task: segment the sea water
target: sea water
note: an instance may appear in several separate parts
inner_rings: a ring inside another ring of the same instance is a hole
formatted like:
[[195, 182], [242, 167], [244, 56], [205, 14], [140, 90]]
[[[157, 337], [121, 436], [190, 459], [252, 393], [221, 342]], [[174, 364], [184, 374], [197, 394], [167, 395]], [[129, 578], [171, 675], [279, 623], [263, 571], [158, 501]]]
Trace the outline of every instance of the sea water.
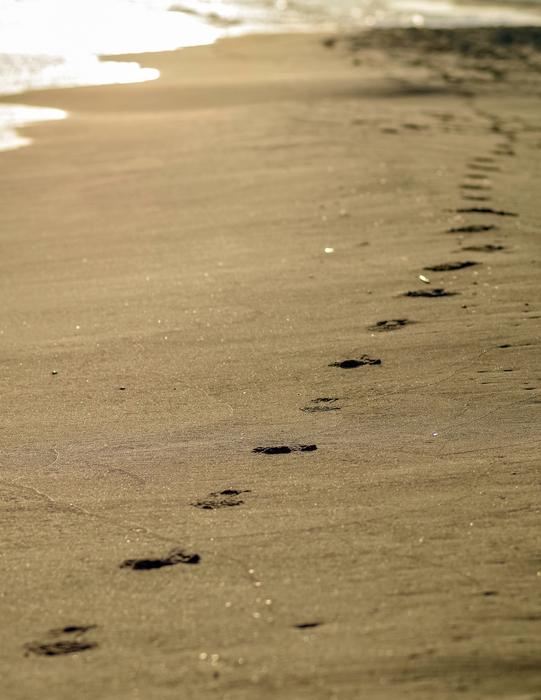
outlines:
[[[540, 3], [534, 0], [529, 7], [523, 0], [515, 5], [510, 2], [491, 5], [457, 4], [443, 0], [177, 0], [19, 0], [0, 0], [0, 94], [13, 95], [30, 90], [52, 87], [135, 82], [157, 79], [158, 70], [142, 67], [135, 61], [122, 62], [113, 60], [110, 56], [165, 50], [211, 43], [223, 36], [262, 31], [328, 31], [378, 26], [462, 26], [541, 23]], [[65, 117], [60, 110], [21, 109], [13, 106], [0, 109], [0, 149], [26, 145], [29, 141], [18, 136], [14, 127], [32, 121]]]

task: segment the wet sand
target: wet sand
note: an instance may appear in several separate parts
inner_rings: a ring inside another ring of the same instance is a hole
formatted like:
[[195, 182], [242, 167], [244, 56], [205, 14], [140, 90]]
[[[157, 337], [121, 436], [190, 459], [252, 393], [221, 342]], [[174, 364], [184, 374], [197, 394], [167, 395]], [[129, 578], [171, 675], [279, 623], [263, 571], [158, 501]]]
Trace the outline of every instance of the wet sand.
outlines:
[[301, 700], [492, 698], [538, 699], [540, 684], [539, 519], [541, 256], [539, 77], [537, 53], [529, 43], [500, 57], [445, 49], [379, 38], [327, 41], [310, 35], [234, 39], [209, 47], [142, 57], [163, 72], [160, 81], [138, 85], [49, 91], [27, 95], [17, 101], [67, 109], [71, 118], [26, 129], [33, 146], [1, 154], [2, 231], [2, 561], [0, 653], [3, 697], [13, 700], [220, 698], [226, 700], [273, 698]]

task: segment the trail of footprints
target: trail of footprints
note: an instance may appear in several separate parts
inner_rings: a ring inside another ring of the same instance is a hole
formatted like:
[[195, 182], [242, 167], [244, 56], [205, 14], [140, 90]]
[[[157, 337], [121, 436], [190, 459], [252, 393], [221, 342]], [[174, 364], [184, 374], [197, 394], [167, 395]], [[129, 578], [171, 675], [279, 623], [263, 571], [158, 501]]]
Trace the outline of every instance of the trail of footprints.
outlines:
[[[92, 637], [97, 625], [70, 625], [48, 631], [41, 640], [30, 642], [24, 645], [24, 654], [51, 657], [74, 654], [94, 649], [99, 645]], [[493, 156], [477, 156], [468, 161], [465, 181], [460, 185], [461, 195], [464, 200], [479, 202], [490, 202], [491, 187], [489, 177], [500, 172]], [[199, 554], [176, 547], [160, 557], [130, 558], [120, 563], [119, 568], [132, 571], [150, 571], [177, 566], [195, 566], [202, 562]], [[220, 491], [211, 492], [207, 496], [193, 502], [191, 506], [200, 510], [211, 511], [242, 506], [251, 490], [227, 488]], [[252, 454], [260, 456], [271, 456], [315, 453], [318, 449], [316, 443], [298, 444], [294, 443], [253, 447]], [[333, 361], [327, 366], [340, 370], [351, 370], [382, 366], [382, 360], [363, 354], [357, 357]], [[329, 396], [312, 398], [308, 404], [300, 409], [306, 413], [324, 413], [342, 410], [340, 397]], [[476, 204], [471, 206], [460, 206], [455, 211], [461, 214], [496, 217], [517, 217], [516, 213]], [[448, 234], [457, 234], [461, 237], [498, 231], [498, 225], [491, 223], [471, 223], [447, 229]], [[372, 333], [396, 332], [416, 322], [406, 318], [379, 320], [366, 328]], [[459, 292], [437, 287], [410, 290], [400, 295], [411, 298], [435, 298], [456, 296]], [[478, 261], [464, 260], [427, 265], [423, 270], [433, 272], [443, 272], [456, 271], [480, 265]], [[513, 156], [513, 137], [500, 129], [496, 117], [492, 129], [500, 132], [506, 138], [493, 152], [494, 157]], [[461, 250], [469, 252], [495, 253], [505, 250], [505, 246], [495, 243], [481, 243], [463, 246]], [[297, 623], [293, 627], [300, 630], [316, 628], [322, 625], [322, 620]], [[509, 348], [510, 344], [501, 344], [499, 348]]]

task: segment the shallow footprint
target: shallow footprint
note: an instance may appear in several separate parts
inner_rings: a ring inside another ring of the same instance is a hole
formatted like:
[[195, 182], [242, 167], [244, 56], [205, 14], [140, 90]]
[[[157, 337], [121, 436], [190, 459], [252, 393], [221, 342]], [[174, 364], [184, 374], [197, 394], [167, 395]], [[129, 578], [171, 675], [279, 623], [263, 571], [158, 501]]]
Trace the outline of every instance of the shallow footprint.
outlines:
[[326, 412], [338, 411], [342, 410], [340, 406], [323, 405], [320, 404], [316, 405], [311, 405], [303, 407], [299, 410], [309, 413]]
[[78, 640], [63, 640], [55, 642], [31, 642], [25, 645], [26, 654], [33, 654], [43, 656], [55, 656], [71, 654], [92, 649], [97, 647], [98, 643]]
[[338, 367], [344, 369], [349, 369], [356, 368], [362, 366], [368, 366], [381, 365], [383, 362], [379, 359], [373, 359], [366, 355], [362, 355], [360, 359], [349, 359], [337, 362], [330, 363], [328, 366], [331, 367]]
[[161, 558], [135, 559], [129, 559], [120, 564], [120, 568], [130, 568], [134, 570], [151, 570], [179, 564], [188, 564], [193, 565], [199, 563], [201, 558], [198, 554], [189, 554], [178, 548], [169, 551], [169, 554]]
[[368, 330], [375, 332], [380, 332], [391, 331], [399, 329], [406, 325], [414, 323], [414, 322], [407, 319], [392, 319], [386, 320], [379, 321], [372, 325], [367, 327]]
[[472, 261], [458, 261], [456, 262], [452, 262], [440, 264], [429, 266], [424, 267], [423, 269], [429, 271], [441, 272], [446, 271], [453, 271], [463, 269], [469, 267], [478, 265], [479, 263]]
[[212, 492], [204, 499], [190, 504], [198, 509], [211, 510], [242, 505], [245, 501], [238, 497], [242, 494], [251, 492], [251, 490], [226, 489], [219, 492]]
[[505, 247], [501, 245], [489, 244], [483, 245], [474, 245], [461, 248], [465, 251], [476, 252], [487, 252], [487, 253], [500, 251], [505, 249]]
[[96, 628], [96, 625], [69, 625], [62, 628], [51, 629], [48, 634], [53, 637], [62, 637], [68, 635], [68, 639], [59, 639], [47, 641], [36, 641], [30, 642], [24, 645], [26, 655], [31, 654], [42, 656], [55, 656], [71, 654], [96, 648], [99, 644], [80, 638], [87, 632]]
[[252, 449], [252, 452], [258, 454], [274, 455], [281, 454], [288, 454], [294, 452], [311, 452], [317, 450], [317, 446], [314, 444], [299, 444], [289, 446], [287, 445], [277, 446], [257, 447]]
[[449, 233], [475, 233], [486, 232], [491, 231], [497, 229], [497, 225], [467, 225], [463, 226], [450, 228], [446, 231]]
[[403, 296], [412, 297], [425, 297], [429, 298], [442, 297], [453, 296], [458, 294], [458, 292], [451, 292], [446, 290], [442, 288], [435, 288], [431, 289], [414, 290], [409, 291], [403, 294]]

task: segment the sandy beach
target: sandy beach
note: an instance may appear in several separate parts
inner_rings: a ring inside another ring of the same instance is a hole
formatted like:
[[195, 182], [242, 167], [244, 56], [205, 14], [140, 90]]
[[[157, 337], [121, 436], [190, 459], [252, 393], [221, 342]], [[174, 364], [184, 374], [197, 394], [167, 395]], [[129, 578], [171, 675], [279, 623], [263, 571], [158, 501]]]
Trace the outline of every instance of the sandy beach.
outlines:
[[7, 700], [266, 700], [428, 700], [497, 698], [539, 700], [541, 684], [539, 505], [541, 381], [541, 202], [540, 54], [538, 33], [516, 30], [511, 39], [492, 33], [378, 33], [357, 37], [298, 35], [243, 37], [176, 52], [138, 56], [138, 62], [161, 70], [161, 79], [143, 84], [35, 91], [16, 101], [68, 110], [69, 119], [25, 128], [32, 146], [0, 154], [2, 306], [1, 318], [2, 468], [1, 696]]

